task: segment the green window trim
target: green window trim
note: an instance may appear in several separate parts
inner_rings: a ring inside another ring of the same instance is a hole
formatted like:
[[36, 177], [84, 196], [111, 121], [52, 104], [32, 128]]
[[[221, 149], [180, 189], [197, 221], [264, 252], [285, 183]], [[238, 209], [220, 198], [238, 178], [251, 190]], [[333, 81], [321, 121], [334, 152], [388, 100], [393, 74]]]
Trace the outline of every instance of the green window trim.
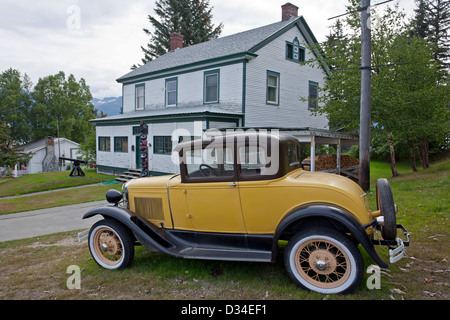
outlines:
[[100, 136], [98, 138], [98, 151], [109, 152], [110, 152], [111, 148], [110, 147], [110, 137]]
[[178, 98], [178, 77], [173, 77], [175, 78], [171, 78], [165, 79], [165, 106], [177, 106]]
[[300, 45], [298, 38], [296, 37], [292, 42], [286, 41], [286, 54], [285, 58], [288, 60], [295, 62], [304, 62], [305, 60], [305, 48], [301, 46]]
[[[220, 97], [219, 99], [220, 87], [220, 69], [217, 69], [213, 70], [205, 71], [203, 77], [203, 102], [204, 104], [219, 103]], [[215, 81], [214, 83], [214, 79], [215, 77]]]
[[266, 104], [275, 105], [279, 105], [280, 101], [280, 73], [268, 70], [267, 69], [266, 84]]
[[316, 109], [317, 105], [318, 93], [319, 82], [309, 81], [308, 92], [308, 109], [312, 110]]
[[171, 155], [172, 153], [172, 137], [170, 136], [154, 136], [153, 139], [153, 152], [154, 154], [167, 155]]
[[128, 153], [128, 137], [114, 137], [114, 152], [123, 153]]
[[136, 84], [135, 87], [135, 110], [144, 110], [145, 108], [145, 84]]

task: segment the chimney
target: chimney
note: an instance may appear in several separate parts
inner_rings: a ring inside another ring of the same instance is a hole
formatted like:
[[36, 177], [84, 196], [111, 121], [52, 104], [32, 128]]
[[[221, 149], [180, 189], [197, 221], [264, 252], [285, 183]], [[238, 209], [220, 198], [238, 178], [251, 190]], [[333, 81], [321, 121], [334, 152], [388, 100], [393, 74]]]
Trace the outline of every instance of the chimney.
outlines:
[[298, 17], [298, 7], [290, 3], [285, 3], [287, 4], [282, 5], [282, 21], [286, 21], [291, 19], [293, 17]]
[[183, 48], [183, 41], [184, 37], [180, 33], [174, 32], [173, 32], [170, 37], [170, 51], [173, 51], [180, 48]]

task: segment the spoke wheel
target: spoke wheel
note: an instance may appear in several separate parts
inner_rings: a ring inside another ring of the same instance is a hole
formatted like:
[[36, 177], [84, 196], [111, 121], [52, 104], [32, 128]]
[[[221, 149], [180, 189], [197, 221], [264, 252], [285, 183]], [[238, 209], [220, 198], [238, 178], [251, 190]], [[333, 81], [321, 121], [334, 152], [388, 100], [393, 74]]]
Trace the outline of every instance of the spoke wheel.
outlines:
[[318, 229], [301, 231], [290, 240], [286, 248], [285, 257], [286, 268], [289, 274], [296, 284], [305, 289], [326, 294], [343, 293], [347, 293], [351, 292], [360, 284], [363, 274], [363, 261], [360, 253], [356, 246], [347, 236], [332, 229]]
[[306, 281], [315, 286], [331, 289], [343, 284], [348, 278], [350, 274], [351, 268], [347, 254], [341, 249], [329, 241], [317, 239], [313, 239], [298, 248], [295, 257], [295, 263], [297, 271]]
[[130, 232], [122, 225], [116, 221], [105, 219], [94, 224], [91, 229], [89, 236], [89, 249], [95, 261], [101, 266], [108, 269], [119, 269], [128, 266], [133, 258], [134, 254], [134, 247], [132, 238]]
[[94, 236], [94, 248], [98, 257], [105, 263], [109, 265], [114, 265], [120, 262], [123, 257], [123, 246], [121, 241], [118, 235], [111, 229], [105, 227], [98, 229]]

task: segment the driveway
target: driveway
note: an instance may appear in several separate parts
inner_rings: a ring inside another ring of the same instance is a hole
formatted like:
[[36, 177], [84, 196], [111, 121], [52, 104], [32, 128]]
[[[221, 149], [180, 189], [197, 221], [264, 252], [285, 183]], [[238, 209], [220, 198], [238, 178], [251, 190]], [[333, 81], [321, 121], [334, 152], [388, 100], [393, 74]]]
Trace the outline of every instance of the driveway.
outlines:
[[0, 215], [0, 242], [12, 240], [21, 239], [74, 230], [87, 229], [94, 223], [103, 217], [97, 216], [84, 220], [81, 218], [86, 212], [93, 208], [107, 204], [106, 200], [99, 201], [59, 207], [9, 214]]

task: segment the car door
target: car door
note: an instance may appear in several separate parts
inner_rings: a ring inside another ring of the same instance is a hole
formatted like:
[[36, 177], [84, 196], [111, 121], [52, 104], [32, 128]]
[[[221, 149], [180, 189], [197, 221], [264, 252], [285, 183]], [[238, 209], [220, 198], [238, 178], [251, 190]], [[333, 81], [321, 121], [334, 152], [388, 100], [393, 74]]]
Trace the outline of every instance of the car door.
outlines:
[[188, 215], [195, 230], [202, 232], [235, 233], [245, 233], [246, 231], [243, 218], [238, 187], [236, 183], [236, 177], [234, 159], [234, 150], [232, 145], [228, 147], [222, 144], [211, 144], [211, 145], [185, 151], [186, 173], [187, 182], [184, 183], [185, 195], [188, 211]]

